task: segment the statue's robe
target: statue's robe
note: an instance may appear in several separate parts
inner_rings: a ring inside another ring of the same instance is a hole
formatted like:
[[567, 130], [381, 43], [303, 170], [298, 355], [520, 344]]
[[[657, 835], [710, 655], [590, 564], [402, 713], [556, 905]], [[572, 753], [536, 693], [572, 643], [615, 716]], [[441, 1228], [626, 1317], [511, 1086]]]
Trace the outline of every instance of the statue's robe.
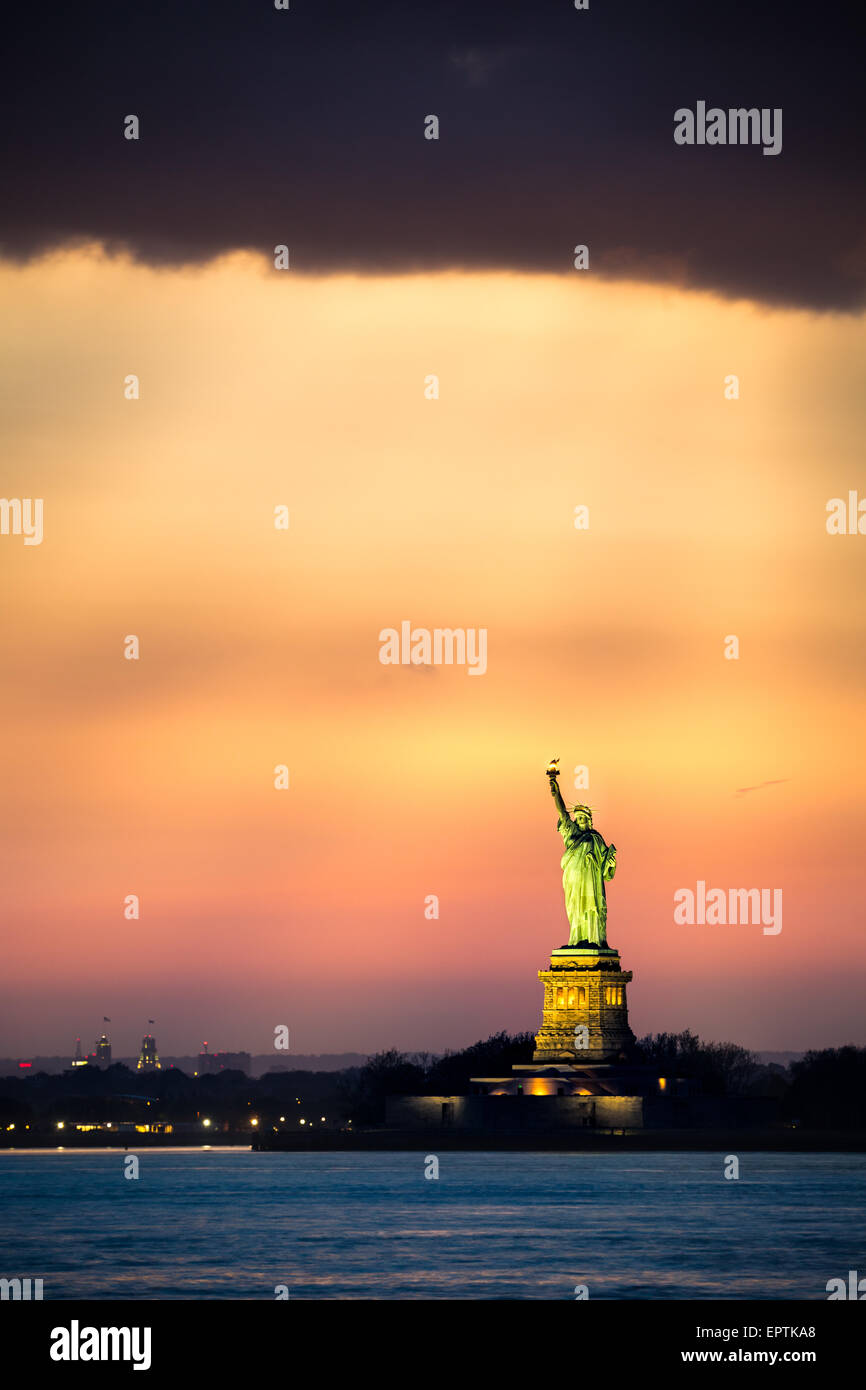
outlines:
[[557, 827], [566, 847], [561, 862], [567, 916], [570, 924], [569, 946], [585, 940], [597, 945], [606, 945], [606, 924], [607, 910], [604, 880], [613, 876], [613, 868], [608, 849], [601, 835], [594, 829], [581, 830], [569, 817], [560, 816]]

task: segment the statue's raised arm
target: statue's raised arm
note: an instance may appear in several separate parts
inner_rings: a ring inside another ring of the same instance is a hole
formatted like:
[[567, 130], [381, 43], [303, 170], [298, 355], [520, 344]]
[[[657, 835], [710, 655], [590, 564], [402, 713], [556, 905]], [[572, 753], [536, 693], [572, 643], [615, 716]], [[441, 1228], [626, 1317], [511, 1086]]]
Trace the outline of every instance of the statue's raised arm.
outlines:
[[568, 812], [559, 787], [558, 780], [559, 770], [558, 765], [559, 759], [552, 759], [547, 769], [547, 774], [550, 784], [550, 789], [559, 813], [560, 817], [565, 820], [570, 819]]

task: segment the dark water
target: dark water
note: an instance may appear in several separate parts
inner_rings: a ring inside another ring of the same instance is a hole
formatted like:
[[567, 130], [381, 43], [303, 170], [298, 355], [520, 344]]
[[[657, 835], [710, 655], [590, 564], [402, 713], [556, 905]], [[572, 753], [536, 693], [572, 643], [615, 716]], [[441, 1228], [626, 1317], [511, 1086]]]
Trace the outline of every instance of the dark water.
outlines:
[[123, 1153], [0, 1153], [0, 1276], [45, 1279], [44, 1298], [273, 1299], [276, 1285], [287, 1285], [291, 1298], [484, 1299], [574, 1299], [575, 1284], [587, 1284], [590, 1298], [785, 1298], [826, 1299], [826, 1280], [866, 1266], [863, 1233], [866, 1163], [863, 1155], [742, 1154], [738, 1182], [723, 1179], [723, 1154], [568, 1155], [443, 1153], [437, 1180], [424, 1179], [424, 1154], [265, 1154], [215, 1150], [142, 1152], [138, 1180], [123, 1178]]

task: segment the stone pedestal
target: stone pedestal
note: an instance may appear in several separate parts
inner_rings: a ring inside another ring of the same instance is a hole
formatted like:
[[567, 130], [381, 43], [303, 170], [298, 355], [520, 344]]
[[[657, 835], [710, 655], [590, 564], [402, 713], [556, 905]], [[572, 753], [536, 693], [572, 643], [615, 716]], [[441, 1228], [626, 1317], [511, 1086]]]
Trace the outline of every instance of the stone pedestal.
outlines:
[[634, 1042], [634, 1036], [628, 1024], [627, 986], [634, 977], [621, 969], [619, 953], [608, 947], [563, 947], [552, 952], [550, 969], [537, 972], [544, 987], [543, 1017], [533, 1056], [534, 1063], [559, 1063], [584, 1064], [617, 1062], [626, 1059]]

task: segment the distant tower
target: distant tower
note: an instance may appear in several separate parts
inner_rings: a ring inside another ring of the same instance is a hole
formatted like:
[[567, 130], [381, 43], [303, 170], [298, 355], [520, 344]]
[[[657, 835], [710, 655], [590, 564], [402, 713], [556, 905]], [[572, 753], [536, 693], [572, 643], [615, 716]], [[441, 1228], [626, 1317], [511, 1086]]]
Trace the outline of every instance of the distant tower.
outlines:
[[198, 1074], [207, 1074], [215, 1072], [220, 1068], [215, 1055], [207, 1052], [208, 1044], [206, 1041], [202, 1043], [203, 1050], [198, 1057]]
[[138, 1070], [149, 1070], [161, 1069], [155, 1039], [150, 1033], [143, 1038], [137, 1066]]
[[111, 1045], [109, 1039], [104, 1032], [96, 1043], [95, 1060], [97, 1065], [106, 1066], [111, 1065]]
[[75, 1054], [71, 1064], [73, 1068], [84, 1066], [88, 1064], [86, 1058], [82, 1055], [81, 1046], [81, 1041], [80, 1036], [76, 1038], [76, 1045]]

